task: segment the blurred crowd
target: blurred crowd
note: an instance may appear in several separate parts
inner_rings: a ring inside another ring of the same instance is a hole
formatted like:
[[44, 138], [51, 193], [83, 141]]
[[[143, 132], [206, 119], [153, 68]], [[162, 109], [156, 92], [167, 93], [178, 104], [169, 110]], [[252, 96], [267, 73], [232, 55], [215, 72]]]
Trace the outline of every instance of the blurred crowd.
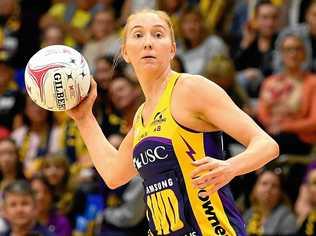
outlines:
[[[279, 158], [260, 170], [235, 179], [231, 184], [232, 191], [246, 224], [248, 235], [316, 235], [316, 73], [316, 0], [108, 0], [0, 0], [0, 235], [106, 235], [113, 236], [146, 235], [147, 230], [142, 178], [136, 177], [127, 184], [115, 190], [110, 190], [103, 182], [93, 166], [86, 148], [74, 123], [65, 113], [59, 112], [52, 113], [35, 105], [25, 92], [24, 71], [27, 62], [33, 54], [43, 47], [56, 44], [64, 44], [79, 50], [87, 60], [98, 87], [98, 97], [94, 107], [94, 113], [105, 135], [114, 146], [118, 147], [132, 124], [134, 113], [143, 101], [143, 96], [133, 70], [120, 56], [122, 28], [130, 14], [144, 8], [160, 9], [168, 13], [173, 22], [177, 45], [177, 54], [172, 63], [173, 70], [184, 73], [200, 74], [222, 87], [239, 107], [251, 117], [278, 142], [281, 154]], [[243, 147], [230, 137], [224, 134], [226, 158], [242, 152]]]

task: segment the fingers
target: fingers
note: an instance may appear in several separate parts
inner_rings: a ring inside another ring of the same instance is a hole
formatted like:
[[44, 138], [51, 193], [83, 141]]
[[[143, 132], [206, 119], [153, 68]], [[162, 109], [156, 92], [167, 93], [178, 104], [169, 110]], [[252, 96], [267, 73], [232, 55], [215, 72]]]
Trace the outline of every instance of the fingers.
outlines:
[[203, 188], [206, 186], [204, 185], [212, 184], [216, 183], [218, 178], [224, 175], [223, 169], [220, 167], [215, 169], [214, 169], [205, 173], [199, 177], [192, 179], [193, 186], [199, 188]]
[[89, 92], [86, 98], [88, 98], [85, 100], [88, 100], [94, 102], [94, 101], [97, 96], [97, 84], [93, 77], [91, 75], [90, 80], [90, 85]]
[[205, 188], [199, 191], [199, 196], [202, 197], [207, 197], [213, 194], [214, 193], [215, 193], [222, 188], [225, 184], [215, 184], [217, 185], [212, 185], [208, 186]]
[[202, 173], [208, 172], [213, 169], [219, 166], [218, 160], [213, 160], [215, 159], [208, 157], [206, 157], [199, 160], [193, 162], [193, 165], [198, 166], [192, 171], [191, 176], [192, 180], [193, 179], [198, 177], [204, 174]]
[[193, 162], [193, 165], [198, 166], [192, 171], [191, 175], [193, 187], [199, 189], [202, 196], [207, 196], [215, 192], [216, 192], [226, 184], [227, 180], [225, 170], [226, 166], [224, 162], [225, 161], [215, 159], [210, 157], [206, 157], [199, 160]]

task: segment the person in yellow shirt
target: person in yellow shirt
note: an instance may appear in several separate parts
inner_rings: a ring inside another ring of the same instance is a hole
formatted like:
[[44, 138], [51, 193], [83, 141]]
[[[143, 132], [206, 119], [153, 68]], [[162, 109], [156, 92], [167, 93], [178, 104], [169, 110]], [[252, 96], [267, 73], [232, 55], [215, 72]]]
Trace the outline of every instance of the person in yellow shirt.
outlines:
[[65, 3], [57, 3], [52, 5], [47, 14], [42, 17], [40, 21], [40, 28], [44, 29], [50, 25], [55, 24], [60, 24], [67, 33], [65, 40], [65, 45], [76, 48], [79, 48], [88, 41], [89, 37], [89, 33], [85, 31], [92, 18], [93, 14], [93, 8], [96, 4], [96, 0], [76, 0], [75, 2]]
[[[246, 235], [244, 222], [235, 206], [232, 195], [227, 185], [234, 177], [256, 170], [278, 156], [278, 144], [270, 137], [233, 103], [223, 89], [200, 75], [180, 74], [171, 70], [170, 62], [175, 55], [176, 49], [174, 34], [170, 18], [163, 11], [145, 10], [132, 15], [128, 19], [124, 30], [122, 46], [122, 55], [125, 61], [132, 64], [145, 96], [145, 101], [136, 112], [133, 125], [117, 151], [104, 136], [92, 112], [92, 107], [96, 97], [96, 84], [92, 78], [89, 96], [67, 114], [76, 121], [75, 122], [86, 144], [94, 165], [108, 186], [113, 189], [125, 184], [139, 174], [143, 179], [145, 195], [144, 199], [147, 206], [147, 217], [149, 224], [149, 235]], [[221, 131], [226, 132], [247, 147], [243, 153], [226, 160], [224, 158]]]

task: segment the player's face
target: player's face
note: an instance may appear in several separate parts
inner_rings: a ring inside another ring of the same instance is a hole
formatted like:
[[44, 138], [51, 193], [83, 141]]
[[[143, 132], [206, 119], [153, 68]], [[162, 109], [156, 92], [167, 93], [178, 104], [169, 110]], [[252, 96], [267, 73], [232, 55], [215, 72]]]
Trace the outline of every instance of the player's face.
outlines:
[[267, 171], [261, 175], [258, 180], [256, 184], [255, 192], [255, 196], [259, 203], [265, 206], [269, 206], [274, 207], [278, 202], [280, 198], [280, 181], [278, 176], [272, 172], [271, 171]]
[[27, 196], [18, 194], [8, 193], [4, 202], [4, 210], [6, 218], [7, 218], [11, 225], [21, 227], [25, 227], [31, 224], [35, 216], [34, 210], [35, 204], [33, 199], [31, 196]]
[[175, 44], [172, 42], [170, 30], [166, 22], [157, 15], [153, 13], [141, 13], [136, 15], [128, 22], [126, 33], [126, 40], [123, 49], [123, 55], [125, 59], [132, 64], [136, 72], [142, 70], [148, 70], [152, 72], [161, 70], [170, 66], [170, 62], [175, 53]]

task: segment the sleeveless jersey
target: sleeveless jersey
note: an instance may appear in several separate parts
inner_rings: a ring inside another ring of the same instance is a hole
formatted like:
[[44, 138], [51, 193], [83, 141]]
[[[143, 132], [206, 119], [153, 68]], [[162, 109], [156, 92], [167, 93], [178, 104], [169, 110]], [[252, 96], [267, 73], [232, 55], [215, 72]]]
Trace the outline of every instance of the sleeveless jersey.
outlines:
[[[133, 158], [133, 162], [140, 175], [144, 180], [144, 185], [145, 191], [144, 200], [147, 205], [147, 209], [146, 213], [149, 224], [149, 235], [179, 235], [196, 236], [205, 235], [209, 236], [218, 235], [246, 235], [244, 222], [234, 204], [233, 198], [229, 188], [226, 186], [210, 196], [204, 197], [198, 195], [205, 190], [193, 188], [190, 175], [194, 168], [192, 161], [208, 156], [219, 159], [223, 159], [223, 153], [222, 136], [221, 132], [196, 132], [178, 124], [171, 114], [170, 107], [172, 90], [180, 74], [173, 72], [169, 78], [167, 85], [147, 124], [144, 124], [142, 117], [142, 105], [135, 115], [134, 125]], [[188, 96], [188, 99], [195, 99]]]

